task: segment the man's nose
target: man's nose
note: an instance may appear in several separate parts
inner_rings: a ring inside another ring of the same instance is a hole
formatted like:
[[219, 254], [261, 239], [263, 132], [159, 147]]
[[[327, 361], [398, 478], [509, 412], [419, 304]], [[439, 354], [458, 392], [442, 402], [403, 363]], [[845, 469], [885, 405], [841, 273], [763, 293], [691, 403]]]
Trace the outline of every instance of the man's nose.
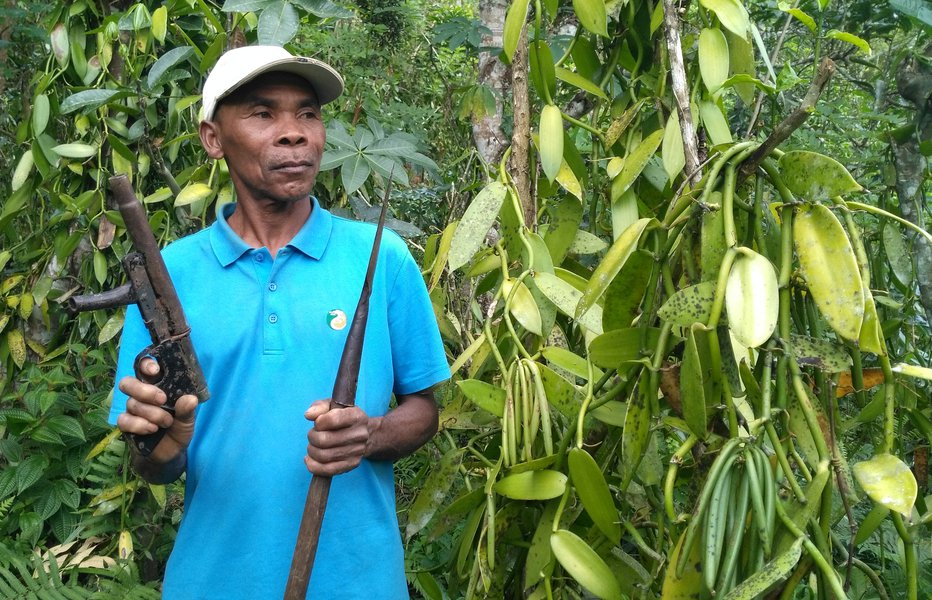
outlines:
[[278, 136], [278, 144], [288, 146], [305, 144], [307, 141], [307, 136], [304, 130], [301, 126], [300, 120], [296, 118], [286, 118], [281, 121], [281, 127]]

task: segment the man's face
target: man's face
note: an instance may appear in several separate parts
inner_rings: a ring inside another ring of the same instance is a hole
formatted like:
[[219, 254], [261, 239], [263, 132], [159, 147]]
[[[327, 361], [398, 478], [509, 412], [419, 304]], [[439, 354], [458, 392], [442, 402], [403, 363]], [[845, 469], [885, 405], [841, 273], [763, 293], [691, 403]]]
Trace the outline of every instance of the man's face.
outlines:
[[211, 122], [202, 122], [200, 132], [202, 143], [212, 159], [225, 158], [240, 200], [267, 201], [289, 203], [307, 199], [314, 184], [319, 168], [326, 137], [319, 104], [313, 89], [303, 78], [287, 73], [268, 73], [246, 84], [222, 101]]

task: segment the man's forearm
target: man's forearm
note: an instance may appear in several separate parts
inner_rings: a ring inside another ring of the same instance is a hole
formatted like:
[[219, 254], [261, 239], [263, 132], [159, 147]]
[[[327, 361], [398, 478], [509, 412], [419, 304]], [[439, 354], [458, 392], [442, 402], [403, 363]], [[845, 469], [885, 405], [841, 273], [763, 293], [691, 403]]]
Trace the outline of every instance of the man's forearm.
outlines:
[[369, 418], [369, 436], [365, 456], [372, 460], [393, 461], [411, 454], [432, 438], [438, 428], [438, 410], [432, 392], [428, 390], [398, 397], [398, 406], [382, 417]]

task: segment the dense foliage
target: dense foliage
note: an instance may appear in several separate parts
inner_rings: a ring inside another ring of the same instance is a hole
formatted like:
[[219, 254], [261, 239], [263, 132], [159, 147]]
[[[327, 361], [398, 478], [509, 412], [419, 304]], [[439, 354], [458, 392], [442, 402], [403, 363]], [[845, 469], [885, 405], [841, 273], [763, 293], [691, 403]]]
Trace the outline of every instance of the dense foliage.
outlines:
[[[443, 394], [442, 432], [429, 447], [399, 464], [399, 495], [412, 591], [425, 598], [663, 597], [914, 598], [931, 584], [929, 480], [932, 274], [922, 259], [930, 251], [929, 148], [932, 119], [920, 99], [932, 97], [929, 12], [918, 3], [763, 3], [716, 0], [688, 3], [514, 0], [503, 22], [482, 22], [494, 4], [361, 1], [349, 9], [324, 0], [194, 0], [102, 4], [81, 0], [44, 5], [8, 1], [3, 9], [20, 23], [0, 48], [22, 58], [23, 69], [4, 68], [3, 103], [16, 118], [2, 125], [0, 152], [12, 169], [0, 175], [0, 297], [0, 598], [69, 589], [69, 596], [152, 597], [180, 517], [181, 487], [146, 485], [128, 469], [127, 450], [106, 419], [120, 313], [65, 314], [61, 303], [70, 295], [114, 287], [123, 280], [118, 261], [129, 249], [119, 214], [109, 206], [104, 182], [111, 173], [129, 174], [161, 242], [201, 228], [234, 193], [223, 164], [208, 163], [196, 140], [199, 85], [224, 48], [245, 43], [276, 43], [333, 62], [348, 80], [347, 94], [328, 110], [328, 147], [316, 192], [327, 205], [369, 219], [369, 201], [392, 176], [394, 222], [420, 257], [455, 375]], [[470, 126], [485, 122], [505, 152], [494, 156], [470, 139]], [[478, 66], [490, 48], [509, 66], [503, 85]], [[25, 40], [48, 40], [47, 57]]]

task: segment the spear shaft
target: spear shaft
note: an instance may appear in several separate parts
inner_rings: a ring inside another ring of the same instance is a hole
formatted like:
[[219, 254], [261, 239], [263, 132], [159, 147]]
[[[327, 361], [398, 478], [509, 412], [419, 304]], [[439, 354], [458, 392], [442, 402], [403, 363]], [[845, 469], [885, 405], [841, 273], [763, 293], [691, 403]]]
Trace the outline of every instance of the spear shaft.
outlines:
[[[390, 178], [386, 187], [377, 228], [361, 293], [347, 337], [338, 370], [331, 399], [330, 409], [354, 406], [361, 361], [361, 357], [369, 309], [369, 302], [391, 187]], [[314, 475], [311, 480], [298, 533], [297, 540], [283, 600], [304, 600], [315, 558], [322, 524], [331, 485], [332, 477]]]

